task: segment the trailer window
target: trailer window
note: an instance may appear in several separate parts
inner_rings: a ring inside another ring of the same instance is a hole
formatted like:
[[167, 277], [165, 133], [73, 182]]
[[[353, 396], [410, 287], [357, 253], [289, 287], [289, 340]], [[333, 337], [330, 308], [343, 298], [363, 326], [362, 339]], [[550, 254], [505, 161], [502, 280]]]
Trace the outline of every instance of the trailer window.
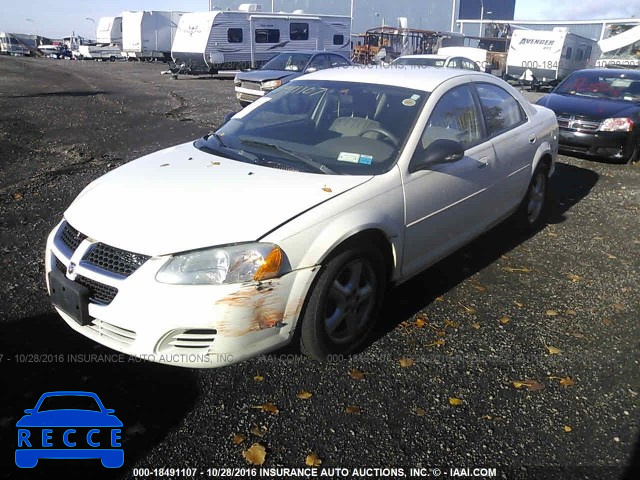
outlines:
[[592, 47], [590, 46], [588, 46], [586, 50], [586, 57], [589, 58], [591, 57], [592, 51]]
[[229, 28], [227, 33], [228, 35], [228, 42], [231, 43], [242, 43], [243, 41], [243, 33], [241, 28]]
[[583, 58], [583, 51], [581, 50], [577, 50], [576, 55], [576, 61], [581, 61]]
[[277, 29], [255, 29], [255, 43], [280, 43], [280, 31]]
[[292, 41], [297, 40], [309, 40], [309, 23], [290, 23], [290, 38]]
[[571, 59], [572, 52], [572, 48], [571, 47], [567, 47], [565, 54], [565, 58], [567, 59]]
[[333, 45], [343, 45], [344, 43], [344, 35], [333, 35]]

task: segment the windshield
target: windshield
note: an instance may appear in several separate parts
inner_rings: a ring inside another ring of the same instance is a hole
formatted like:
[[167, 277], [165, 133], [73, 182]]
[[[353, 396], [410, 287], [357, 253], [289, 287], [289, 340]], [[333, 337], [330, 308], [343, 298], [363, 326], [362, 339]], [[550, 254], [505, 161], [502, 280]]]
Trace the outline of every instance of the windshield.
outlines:
[[195, 146], [204, 151], [223, 155], [239, 160], [280, 168], [305, 172], [368, 175], [385, 172], [395, 163], [427, 97], [427, 92], [392, 86], [347, 82], [306, 80], [292, 82], [277, 89], [240, 112], [214, 134], [196, 142]]
[[278, 55], [277, 55], [266, 63], [262, 68], [263, 70], [296, 71], [303, 71], [311, 56], [310, 54], [296, 53], [283, 53]]
[[601, 98], [605, 98], [625, 101], [636, 102], [640, 101], [640, 72], [636, 74], [630, 74], [627, 72], [617, 72], [613, 71], [599, 72], [590, 71], [580, 72], [575, 72], [565, 79], [554, 91], [554, 93]]
[[44, 398], [43, 401], [38, 410], [39, 412], [53, 410], [74, 409], [81, 410], [102, 411], [94, 398], [86, 395], [56, 395]]
[[422, 66], [426, 66], [443, 67], [445, 63], [445, 59], [431, 58], [422, 58], [418, 57], [414, 58], [408, 57], [400, 57], [393, 62], [393, 65], [399, 65]]

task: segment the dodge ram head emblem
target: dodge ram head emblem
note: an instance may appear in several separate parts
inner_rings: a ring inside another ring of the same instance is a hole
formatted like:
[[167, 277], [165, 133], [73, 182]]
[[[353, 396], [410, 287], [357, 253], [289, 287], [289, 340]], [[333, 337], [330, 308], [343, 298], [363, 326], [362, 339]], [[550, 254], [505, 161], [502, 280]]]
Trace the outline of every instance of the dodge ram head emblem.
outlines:
[[70, 262], [67, 269], [68, 273], [70, 274], [74, 273], [75, 268], [76, 266], [74, 262]]

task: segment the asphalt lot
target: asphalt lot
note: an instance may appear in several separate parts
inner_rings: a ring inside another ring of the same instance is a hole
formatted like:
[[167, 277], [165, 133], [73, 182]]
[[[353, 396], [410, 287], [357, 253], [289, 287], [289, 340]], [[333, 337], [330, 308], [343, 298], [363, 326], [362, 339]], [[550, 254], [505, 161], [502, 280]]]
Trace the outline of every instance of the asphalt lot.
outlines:
[[[291, 349], [218, 370], [187, 370], [134, 360], [97, 345], [69, 329], [51, 308], [45, 289], [43, 257], [46, 236], [81, 189], [103, 173], [147, 153], [201, 136], [216, 127], [227, 113], [237, 109], [230, 79], [185, 78], [175, 81], [159, 73], [163, 64], [77, 62], [0, 57], [0, 434], [4, 464], [0, 478], [39, 478], [58, 473], [67, 478], [168, 478], [155, 472], [135, 477], [133, 468], [197, 468], [203, 478], [208, 468], [249, 466], [241, 453], [256, 441], [266, 448], [265, 466], [304, 467], [306, 455], [315, 451], [325, 467], [405, 467], [441, 467], [451, 477], [450, 467], [495, 467], [500, 478], [623, 478], [640, 460], [640, 318], [640, 167], [609, 164], [561, 156], [551, 184], [554, 198], [549, 226], [525, 239], [503, 224], [410, 282], [390, 292], [375, 340], [359, 355], [330, 364], [317, 364]], [[44, 460], [33, 470], [19, 470], [13, 462], [17, 421], [44, 391], [81, 390], [96, 392], [123, 422], [124, 468], [106, 471], [97, 461]], [[275, 415], [254, 407], [273, 402], [280, 411]], [[348, 374], [354, 367], [365, 374], [359, 381]], [[314, 394], [308, 399], [297, 398], [301, 389]], [[247, 437], [240, 445], [233, 442], [234, 433]], [[346, 406], [360, 406], [360, 413], [346, 413]], [[414, 364], [403, 368], [399, 360], [409, 358]]]

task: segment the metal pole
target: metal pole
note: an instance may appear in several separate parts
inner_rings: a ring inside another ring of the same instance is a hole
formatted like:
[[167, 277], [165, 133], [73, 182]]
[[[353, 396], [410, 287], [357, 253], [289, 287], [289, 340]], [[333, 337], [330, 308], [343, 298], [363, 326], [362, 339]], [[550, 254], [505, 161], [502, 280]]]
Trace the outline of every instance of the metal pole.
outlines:
[[350, 38], [351, 40], [351, 35], [353, 31], [353, 22], [354, 4], [354, 0], [351, 0], [350, 3]]
[[453, 32], [455, 27], [455, 18], [456, 2], [457, 4], [456, 0], [452, 0], [452, 6], [451, 25], [451, 30], [449, 31]]
[[271, 0], [271, 11], [273, 14], [274, 10], [274, 0]]
[[480, 25], [480, 31], [479, 36], [482, 37], [482, 29], [484, 10], [484, 4], [483, 0], [479, 0], [481, 1], [481, 6]]

